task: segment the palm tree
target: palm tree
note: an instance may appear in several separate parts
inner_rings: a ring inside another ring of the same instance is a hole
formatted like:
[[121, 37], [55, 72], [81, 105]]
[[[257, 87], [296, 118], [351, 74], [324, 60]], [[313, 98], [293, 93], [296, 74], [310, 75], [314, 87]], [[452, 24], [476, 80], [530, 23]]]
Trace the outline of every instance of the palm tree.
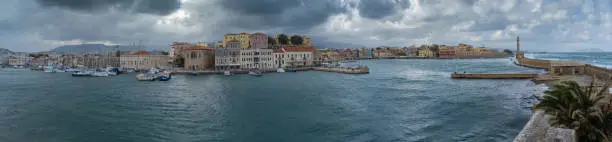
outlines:
[[546, 94], [541, 101], [536, 107], [538, 109], [544, 110], [546, 114], [551, 115], [550, 124], [555, 127], [571, 129], [575, 130], [579, 141], [608, 141], [608, 137], [611, 131], [612, 113], [608, 113], [607, 107], [610, 103], [605, 101], [608, 95], [606, 93], [609, 86], [607, 82], [601, 89], [593, 82], [588, 86], [584, 87], [573, 81], [565, 81], [560, 84], [554, 85], [552, 90], [544, 92]]

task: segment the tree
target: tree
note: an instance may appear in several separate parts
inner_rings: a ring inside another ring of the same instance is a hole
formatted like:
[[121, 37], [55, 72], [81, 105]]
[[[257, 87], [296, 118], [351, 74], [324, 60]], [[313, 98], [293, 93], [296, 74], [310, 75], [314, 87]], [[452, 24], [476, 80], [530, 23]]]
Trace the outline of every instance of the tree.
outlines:
[[268, 44], [275, 45], [277, 44], [276, 40], [273, 38], [269, 36], [268, 37]]
[[278, 41], [276, 41], [282, 45], [285, 45], [289, 43], [289, 40], [287, 36], [283, 34], [280, 34], [278, 37]]
[[611, 133], [612, 115], [608, 109], [610, 102], [604, 102], [606, 96], [605, 92], [609, 88], [609, 84], [607, 82], [600, 90], [592, 81], [589, 86], [584, 87], [573, 81], [565, 81], [558, 85], [554, 85], [552, 90], [544, 92], [546, 94], [538, 105], [536, 105], [536, 109], [544, 110], [545, 113], [552, 116], [550, 120], [551, 125], [557, 127], [571, 129], [575, 130], [579, 141], [609, 141], [608, 137]]
[[301, 36], [295, 35], [293, 36], [291, 36], [290, 40], [293, 45], [301, 45], [303, 42], [303, 38]]
[[184, 63], [185, 61], [184, 57], [183, 57], [180, 55], [179, 55], [174, 59], [173, 64], [177, 67], [184, 67]]

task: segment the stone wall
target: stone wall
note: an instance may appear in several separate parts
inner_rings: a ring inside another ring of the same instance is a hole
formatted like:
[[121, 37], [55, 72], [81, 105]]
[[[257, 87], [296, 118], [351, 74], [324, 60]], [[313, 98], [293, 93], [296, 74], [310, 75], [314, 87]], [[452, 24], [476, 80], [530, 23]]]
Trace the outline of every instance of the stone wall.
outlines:
[[611, 79], [612, 75], [612, 70], [600, 67], [595, 66], [588, 64], [586, 64], [585, 67], [585, 73], [586, 75], [590, 75], [596, 77], [598, 80], [603, 81], [607, 81]]
[[548, 60], [528, 59], [530, 58], [519, 58], [518, 60], [520, 65], [526, 66], [528, 67], [544, 69], [549, 69], [550, 65], [550, 61]]
[[454, 78], [459, 78], [478, 79], [517, 79], [530, 78], [534, 78], [538, 76], [538, 74], [523, 74], [517, 73], [519, 74], [452, 74], [451, 77]]

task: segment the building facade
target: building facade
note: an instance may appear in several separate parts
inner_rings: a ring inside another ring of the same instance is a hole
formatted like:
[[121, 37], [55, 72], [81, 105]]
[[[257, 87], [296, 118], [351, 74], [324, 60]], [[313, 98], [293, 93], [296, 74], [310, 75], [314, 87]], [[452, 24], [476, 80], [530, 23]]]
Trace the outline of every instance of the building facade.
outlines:
[[419, 57], [427, 58], [431, 58], [435, 57], [435, 55], [433, 51], [427, 48], [425, 49], [423, 49], [419, 50], [418, 58]]
[[311, 38], [305, 36], [301, 37], [303, 38], [303, 45], [308, 46], [312, 46], [312, 42]]
[[273, 60], [274, 58], [272, 52], [274, 51], [271, 49], [244, 49], [240, 50], [240, 67], [243, 69], [250, 69], [254, 68], [266, 70], [270, 70], [275, 69]]
[[185, 48], [193, 46], [191, 43], [183, 42], [173, 42], [169, 47], [169, 51], [168, 56], [171, 58], [169, 59], [174, 59], [176, 56], [181, 55], [182, 50]]
[[202, 46], [191, 46], [193, 47], [184, 48], [182, 52], [182, 56], [184, 57], [184, 69], [187, 70], [204, 70], [212, 68], [214, 65], [214, 49], [201, 47]]
[[13, 55], [8, 57], [8, 65], [13, 66], [28, 66], [32, 60], [34, 58], [27, 55]]
[[241, 50], [240, 46], [240, 42], [236, 40], [233, 40], [228, 42], [228, 46], [224, 48], [222, 47], [217, 47], [215, 51], [215, 70], [235, 70], [240, 69], [240, 50]]
[[169, 57], [165, 55], [152, 55], [145, 51], [140, 51], [133, 54], [123, 55], [120, 56], [120, 66], [121, 68], [130, 69], [135, 69], [139, 70], [143, 69], [160, 68], [165, 69], [170, 68], [170, 64], [168, 63]]
[[314, 56], [315, 51], [316, 53], [316, 48], [314, 47], [292, 47], [290, 48], [284, 48], [280, 49], [283, 50], [285, 54], [284, 57], [285, 66], [296, 67], [300, 67], [313, 66]]
[[84, 67], [91, 68], [98, 68], [115, 67], [119, 67], [120, 65], [120, 57], [119, 52], [110, 52], [112, 53], [100, 54], [85, 54], [83, 57], [84, 61], [83, 63]]
[[439, 49], [439, 58], [444, 59], [449, 59], [456, 58], [456, 53], [454, 47], [446, 46], [441, 46]]
[[252, 34], [250, 40], [250, 47], [252, 48], [259, 49], [264, 48], [268, 48], [268, 36], [262, 33], [254, 33], [256, 34]]

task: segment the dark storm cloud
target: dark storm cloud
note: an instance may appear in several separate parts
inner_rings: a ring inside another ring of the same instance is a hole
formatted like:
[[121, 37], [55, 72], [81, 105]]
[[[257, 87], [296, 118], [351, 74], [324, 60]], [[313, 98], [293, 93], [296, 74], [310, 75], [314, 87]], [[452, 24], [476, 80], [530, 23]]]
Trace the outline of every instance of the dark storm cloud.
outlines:
[[375, 19], [379, 19], [392, 14], [395, 12], [395, 8], [394, 3], [388, 0], [361, 0], [358, 8], [359, 10], [360, 15], [367, 18]]
[[226, 19], [229, 27], [255, 30], [259, 30], [273, 28], [289, 29], [294, 31], [299, 30], [307, 30], [324, 22], [332, 15], [346, 11], [347, 10], [336, 1], [320, 0], [267, 0], [263, 1], [259, 0], [223, 0], [219, 2], [224, 9], [230, 13], [232, 13], [231, 18]]
[[237, 12], [244, 15], [272, 15], [279, 14], [283, 12], [288, 9], [294, 8], [301, 5], [301, 0], [223, 0], [219, 2], [221, 6], [234, 12]]
[[180, 0], [37, 0], [35, 1], [44, 7], [56, 7], [65, 8], [78, 11], [94, 12], [105, 11], [112, 9], [124, 10], [137, 13], [144, 13], [162, 15], [166, 15], [171, 13], [180, 8]]

